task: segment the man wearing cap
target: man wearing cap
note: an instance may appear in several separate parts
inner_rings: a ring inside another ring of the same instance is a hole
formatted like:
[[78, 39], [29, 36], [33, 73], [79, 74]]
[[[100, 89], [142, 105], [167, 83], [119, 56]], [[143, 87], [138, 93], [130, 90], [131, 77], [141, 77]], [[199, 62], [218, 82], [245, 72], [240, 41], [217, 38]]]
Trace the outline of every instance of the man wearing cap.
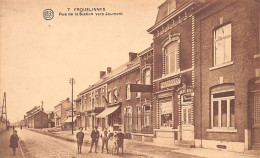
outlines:
[[119, 148], [121, 148], [122, 149], [122, 153], [123, 155], [123, 150], [124, 139], [125, 135], [123, 134], [121, 129], [119, 128], [118, 132], [119, 131], [116, 135], [115, 133], [115, 136], [117, 139], [118, 148], [117, 153], [119, 152]]
[[97, 125], [91, 133], [91, 140], [92, 138], [91, 144], [91, 148], [89, 152], [90, 154], [92, 152], [92, 148], [95, 143], [95, 153], [97, 153], [97, 148], [99, 137], [99, 131], [96, 129], [98, 128]]
[[10, 138], [10, 143], [9, 147], [13, 149], [13, 153], [15, 156], [16, 152], [16, 148], [18, 148], [18, 142], [19, 138], [17, 134], [17, 131], [15, 130], [13, 130], [13, 133]]
[[102, 143], [102, 152], [103, 154], [104, 145], [106, 147], [107, 153], [108, 155], [108, 142], [109, 138], [107, 130], [105, 129], [101, 135]]
[[84, 137], [84, 133], [82, 132], [83, 128], [81, 127], [78, 129], [81, 130], [77, 133], [76, 137], [77, 139], [78, 153], [79, 154], [81, 154], [81, 150], [83, 142]]

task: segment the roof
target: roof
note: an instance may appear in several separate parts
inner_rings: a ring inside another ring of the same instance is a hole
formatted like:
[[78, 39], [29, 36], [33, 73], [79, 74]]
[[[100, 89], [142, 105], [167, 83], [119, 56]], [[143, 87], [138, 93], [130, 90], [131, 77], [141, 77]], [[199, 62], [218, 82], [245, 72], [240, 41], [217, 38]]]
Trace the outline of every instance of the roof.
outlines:
[[111, 71], [110, 73], [106, 74], [103, 76], [95, 83], [90, 87], [79, 93], [82, 94], [83, 94], [96, 88], [104, 84], [105, 84], [110, 81], [128, 72], [129, 72], [134, 69], [140, 66], [140, 59], [138, 57], [133, 60], [134, 61], [127, 62], [124, 64]]
[[29, 118], [41, 112], [47, 115], [49, 115], [43, 111], [37, 111], [37, 112], [33, 114], [28, 117]]
[[153, 47], [152, 46], [144, 50], [138, 54], [139, 57], [153, 50]]
[[67, 99], [61, 101], [58, 105], [54, 106], [55, 109], [56, 107], [63, 104], [64, 102], [69, 101], [70, 101], [68, 97]]

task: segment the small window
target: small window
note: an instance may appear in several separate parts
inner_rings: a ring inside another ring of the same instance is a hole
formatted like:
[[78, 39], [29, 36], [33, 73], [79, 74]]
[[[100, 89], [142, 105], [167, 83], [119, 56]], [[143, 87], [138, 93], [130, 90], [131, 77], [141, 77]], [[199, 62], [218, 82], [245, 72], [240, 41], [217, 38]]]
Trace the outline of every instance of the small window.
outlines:
[[132, 99], [131, 98], [130, 85], [131, 84], [127, 84], [126, 87], [126, 99], [128, 100]]
[[116, 103], [118, 99], [118, 93], [117, 89], [114, 89], [114, 95], [113, 93], [114, 97], [114, 103]]
[[223, 64], [231, 61], [231, 24], [228, 24], [214, 31], [214, 66]]
[[145, 70], [143, 76], [144, 74], [144, 82], [142, 82], [146, 85], [151, 85], [151, 70], [149, 69], [147, 69]]
[[108, 103], [112, 103], [112, 94], [110, 90], [108, 93]]

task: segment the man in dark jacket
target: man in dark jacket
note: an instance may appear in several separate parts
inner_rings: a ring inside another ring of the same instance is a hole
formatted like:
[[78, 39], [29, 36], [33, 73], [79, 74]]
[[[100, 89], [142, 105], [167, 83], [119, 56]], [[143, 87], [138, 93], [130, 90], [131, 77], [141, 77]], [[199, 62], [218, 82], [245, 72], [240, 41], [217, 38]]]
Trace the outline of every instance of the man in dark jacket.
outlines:
[[79, 154], [81, 154], [81, 150], [83, 142], [84, 137], [84, 133], [82, 132], [83, 128], [81, 127], [78, 129], [81, 130], [77, 133], [76, 137], [77, 139], [78, 153]]
[[13, 133], [10, 138], [10, 143], [9, 147], [13, 149], [13, 153], [15, 156], [16, 152], [16, 148], [18, 147], [18, 142], [19, 138], [17, 134], [17, 131], [15, 130], [14, 129]]
[[117, 139], [117, 143], [118, 147], [117, 154], [119, 152], [119, 148], [121, 148], [122, 149], [122, 153], [123, 155], [123, 147], [125, 135], [123, 134], [121, 129], [119, 129], [119, 131], [115, 136]]
[[92, 152], [92, 148], [95, 143], [95, 153], [97, 153], [97, 148], [99, 137], [99, 131], [96, 129], [98, 128], [96, 125], [95, 130], [92, 131], [91, 136], [92, 141], [91, 142], [91, 148], [89, 152], [90, 154]]

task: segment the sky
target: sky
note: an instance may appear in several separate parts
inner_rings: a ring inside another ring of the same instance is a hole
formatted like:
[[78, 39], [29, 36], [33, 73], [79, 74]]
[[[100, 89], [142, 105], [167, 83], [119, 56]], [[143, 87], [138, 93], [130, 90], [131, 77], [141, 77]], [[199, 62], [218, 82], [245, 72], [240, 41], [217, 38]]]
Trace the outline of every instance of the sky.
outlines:
[[[147, 32], [147, 29], [154, 25], [158, 10], [158, 6], [166, 0], [76, 0], [46, 0], [42, 1], [28, 0], [0, 0], [0, 88], [0, 95], [1, 107], [4, 93], [6, 91], [7, 99], [7, 110], [8, 118], [12, 123], [22, 119], [26, 112], [36, 106], [40, 106], [42, 101], [45, 110], [54, 110], [54, 107], [61, 101], [69, 97], [71, 100], [71, 86], [68, 81], [72, 76], [76, 82], [74, 86], [74, 99], [82, 91], [99, 79], [99, 71], [106, 70], [107, 67], [112, 67], [112, 70], [128, 61], [128, 53], [131, 52], [139, 53], [149, 47], [152, 42], [152, 35]], [[106, 8], [103, 12], [116, 13], [123, 13], [123, 15], [111, 16], [96, 16], [97, 11], [91, 16], [75, 16], [75, 14], [74, 8]], [[53, 9], [54, 15], [53, 20], [45, 20], [42, 12], [46, 9]], [[69, 12], [74, 14], [73, 16], [60, 16], [61, 14], [68, 13], [68, 8], [70, 8]]]

